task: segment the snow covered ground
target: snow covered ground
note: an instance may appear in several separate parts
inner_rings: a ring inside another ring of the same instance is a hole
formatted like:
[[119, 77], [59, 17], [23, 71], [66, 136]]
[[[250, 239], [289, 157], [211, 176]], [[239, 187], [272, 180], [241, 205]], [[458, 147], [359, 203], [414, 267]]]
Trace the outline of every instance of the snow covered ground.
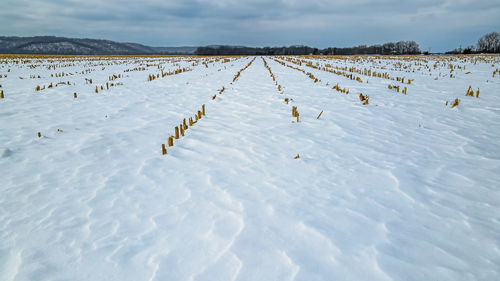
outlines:
[[[500, 65], [500, 56], [428, 57], [275, 57], [193, 58], [188, 57], [118, 58], [0, 58], [0, 90], [5, 93], [0, 102], [0, 280], [366, 280], [500, 280], [500, 73], [492, 74]], [[207, 113], [163, 154], [161, 148], [184, 118], [192, 117], [205, 104]], [[352, 67], [386, 73], [390, 79], [368, 76], [348, 70]], [[322, 67], [356, 75], [362, 82], [326, 71]], [[480, 87], [479, 98], [464, 96], [470, 84], [475, 92]], [[162, 77], [161, 71], [167, 72], [189, 67], [188, 71]], [[389, 84], [407, 88], [407, 95], [388, 88]], [[348, 95], [332, 89], [335, 84], [350, 90]], [[369, 96], [369, 105], [362, 105], [358, 93]], [[292, 106], [297, 106], [300, 122], [291, 114]], [[455, 97], [461, 99], [458, 107], [450, 108]], [[148, 75], [160, 73], [160, 77], [148, 82]], [[252, 62], [234, 82], [235, 74]], [[264, 59], [275, 77], [275, 83], [264, 63]], [[405, 77], [405, 83], [398, 82], [395, 77]], [[116, 84], [106, 90], [105, 82]], [[122, 77], [110, 81], [112, 74]]]

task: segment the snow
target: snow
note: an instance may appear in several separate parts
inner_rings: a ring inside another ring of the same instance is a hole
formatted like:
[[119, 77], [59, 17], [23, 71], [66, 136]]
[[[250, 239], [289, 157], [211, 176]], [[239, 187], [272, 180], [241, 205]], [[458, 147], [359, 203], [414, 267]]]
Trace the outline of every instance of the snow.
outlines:
[[[442, 57], [415, 57], [298, 58], [325, 66], [368, 68], [415, 81], [410, 84], [357, 74], [363, 83], [311, 67], [294, 64], [282, 57], [264, 57], [283, 90], [281, 94], [260, 57], [235, 57], [226, 62], [208, 57], [76, 57], [31, 59], [28, 63], [12, 57], [0, 59], [0, 84], [6, 98], [0, 100], [0, 280], [406, 280], [500, 280], [500, 148], [500, 75], [491, 76], [500, 63], [500, 56]], [[192, 117], [205, 104], [207, 113], [162, 155], [161, 148], [184, 118]], [[175, 70], [184, 66], [193, 70], [147, 82], [148, 75]], [[408, 86], [407, 96], [388, 89], [387, 84]], [[72, 83], [35, 92], [35, 87], [63, 81]], [[281, 65], [277, 60], [304, 70], [321, 80], [316, 83], [303, 72]], [[95, 93], [95, 86], [107, 83], [124, 83]], [[331, 89], [336, 83], [351, 90], [349, 96]], [[465, 96], [468, 86], [481, 91], [479, 98]], [[359, 93], [370, 96], [369, 105], [361, 105]], [[459, 98], [461, 103], [455, 109], [444, 103]], [[292, 105], [298, 108], [300, 123], [291, 114]], [[467, 67], [455, 70], [451, 79], [449, 64]], [[253, 60], [234, 83], [233, 76]], [[141, 66], [147, 70], [123, 72]], [[70, 76], [50, 77], [63, 71]], [[108, 82], [113, 74], [125, 76]], [[93, 84], [87, 84], [84, 78], [93, 79]], [[285, 96], [293, 100], [286, 105]]]

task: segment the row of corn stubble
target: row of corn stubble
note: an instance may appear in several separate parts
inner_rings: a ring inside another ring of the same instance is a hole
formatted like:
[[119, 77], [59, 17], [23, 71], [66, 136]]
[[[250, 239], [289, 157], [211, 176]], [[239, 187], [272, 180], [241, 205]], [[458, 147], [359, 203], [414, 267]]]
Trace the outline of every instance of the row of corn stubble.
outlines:
[[[202, 117], [206, 115], [205, 103], [203, 104], [200, 111], [199, 109], [194, 115], [194, 119], [190, 116], [187, 122], [185, 117], [180, 124], [174, 128], [174, 135], [169, 136], [167, 144], [168, 148], [174, 146], [174, 140], [179, 139], [185, 135], [185, 131], [187, 130], [199, 121]], [[252, 64], [255, 58], [249, 62], [244, 68], [240, 69], [236, 75], [234, 76], [232, 81], [234, 82], [238, 79], [242, 72], [248, 68]], [[162, 144], [162, 155], [167, 155], [167, 148], [165, 144]], [[220, 96], [224, 92], [226, 88], [222, 85], [222, 89], [218, 90]], [[216, 96], [215, 94], [212, 98], [212, 100], [215, 100]]]
[[[270, 76], [277, 87], [278, 92], [279, 94], [283, 94], [284, 93], [282, 85], [278, 83], [278, 82], [275, 75], [270, 67], [264, 58], [262, 58], [265, 67], [268, 71], [270, 75]], [[297, 109], [297, 106], [292, 106], [292, 117], [296, 118], [296, 123], [299, 123], [299, 113]], [[287, 105], [294, 100], [285, 96], [284, 101]], [[294, 155], [294, 159], [298, 159], [300, 158], [299, 154]], [[319, 119], [323, 111], [320, 111], [322, 112], [318, 115], [317, 119]]]
[[[267, 69], [270, 75], [270, 76], [277, 87], [278, 92], [281, 94], [283, 94], [283, 87], [278, 82], [274, 74], [264, 58], [262, 58], [262, 60], [266, 69]], [[299, 113], [297, 109], [297, 106], [292, 106], [292, 117], [296, 118], [296, 121], [298, 124], [299, 120]], [[293, 100], [285, 96], [284, 101], [287, 104]]]
[[[205, 106], [205, 104], [203, 104], [200, 111], [199, 109], [194, 115], [194, 120], [193, 117], [189, 117], [188, 122], [187, 122], [185, 117], [183, 120], [179, 125], [174, 128], [174, 135], [169, 136], [168, 141], [168, 147], [170, 147], [174, 146], [174, 139], [179, 139], [185, 135], [185, 131], [187, 130], [199, 121], [202, 117], [206, 115]], [[162, 153], [163, 155], [167, 154], [167, 150], [165, 144], [162, 144]]]

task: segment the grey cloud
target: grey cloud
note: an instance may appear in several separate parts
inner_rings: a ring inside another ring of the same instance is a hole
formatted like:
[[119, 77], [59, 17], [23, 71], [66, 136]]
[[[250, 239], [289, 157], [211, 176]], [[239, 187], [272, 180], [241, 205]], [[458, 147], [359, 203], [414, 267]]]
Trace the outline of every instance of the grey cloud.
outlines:
[[484, 33], [500, 30], [500, 3], [496, 1], [476, 0], [415, 0], [411, 1], [383, 0], [375, 2], [368, 0], [340, 0], [336, 1], [322, 0], [240, 0], [147, 0], [143, 1], [121, 0], [89, 0], [85, 1], [69, 0], [3, 0], [0, 4], [0, 34], [25, 36], [46, 34], [66, 36], [102, 38], [121, 41], [132, 41], [155, 45], [188, 45], [227, 44], [260, 46], [271, 45], [306, 44], [319, 47], [382, 43], [387, 41], [414, 40], [436, 51], [442, 51], [473, 43]]

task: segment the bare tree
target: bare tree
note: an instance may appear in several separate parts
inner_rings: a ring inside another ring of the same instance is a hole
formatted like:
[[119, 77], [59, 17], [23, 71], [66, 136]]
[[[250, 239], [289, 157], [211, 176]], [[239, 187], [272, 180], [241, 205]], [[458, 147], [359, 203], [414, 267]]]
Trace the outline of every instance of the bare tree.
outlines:
[[482, 52], [493, 53], [499, 53], [500, 51], [500, 34], [497, 32], [492, 32], [487, 34], [480, 38], [477, 44], [477, 47], [478, 51]]

